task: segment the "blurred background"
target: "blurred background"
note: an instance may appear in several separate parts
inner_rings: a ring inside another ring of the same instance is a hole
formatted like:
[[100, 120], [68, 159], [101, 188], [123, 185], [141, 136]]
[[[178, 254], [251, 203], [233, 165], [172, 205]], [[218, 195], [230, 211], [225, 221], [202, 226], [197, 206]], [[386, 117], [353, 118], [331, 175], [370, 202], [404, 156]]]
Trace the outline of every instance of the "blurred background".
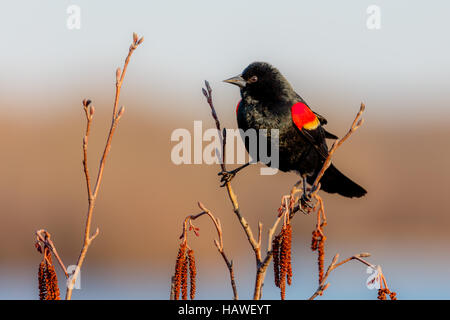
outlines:
[[[195, 204], [201, 200], [223, 223], [225, 248], [234, 263], [240, 299], [252, 298], [255, 269], [253, 253], [235, 216], [224, 189], [219, 187], [218, 165], [174, 165], [170, 159], [172, 131], [180, 127], [193, 131], [193, 120], [203, 120], [203, 129], [215, 127], [201, 90], [204, 79], [211, 81], [217, 112], [225, 128], [236, 128], [235, 108], [240, 92], [221, 80], [240, 73], [251, 61], [268, 61], [279, 69], [311, 107], [329, 120], [328, 130], [342, 137], [349, 127], [362, 101], [366, 104], [365, 123], [337, 152], [333, 163], [369, 191], [365, 198], [353, 200], [323, 193], [328, 218], [325, 266], [337, 252], [344, 258], [360, 252], [371, 252], [370, 262], [382, 266], [390, 288], [398, 293], [398, 299], [449, 299], [450, 261], [449, 168], [450, 46], [444, 37], [448, 34], [450, 3], [443, 1], [284, 1], [276, 3], [272, 1], [30, 1], [9, 1], [0, 12], [2, 70], [0, 74], [0, 208], [0, 299], [38, 299], [37, 274], [41, 255], [34, 249], [35, 231], [44, 228], [50, 232], [65, 265], [75, 264], [82, 244], [87, 201], [82, 163], [82, 140], [86, 125], [81, 100], [89, 97], [96, 108], [89, 146], [89, 165], [94, 177], [109, 127], [114, 94], [115, 69], [123, 64], [134, 31], [146, 38], [131, 59], [119, 103], [127, 107], [113, 141], [93, 218], [93, 231], [98, 226], [101, 232], [90, 248], [81, 272], [81, 290], [74, 290], [73, 299], [168, 299], [183, 217], [200, 211]], [[258, 220], [264, 224], [264, 236], [274, 220], [281, 198], [298, 179], [294, 173], [279, 173], [274, 176], [259, 176], [259, 165], [253, 165], [232, 181], [244, 216], [256, 233]], [[198, 299], [232, 299], [227, 270], [212, 241], [216, 236], [209, 220], [199, 219], [200, 238], [190, 235], [190, 243], [196, 253], [198, 272]], [[287, 299], [307, 299], [317, 288], [316, 253], [310, 251], [311, 233], [315, 226], [315, 216], [297, 215], [294, 220], [293, 285], [287, 289]], [[329, 276], [330, 287], [321, 299], [376, 299], [377, 293], [366, 288], [366, 267], [352, 261]], [[80, 8], [81, 29], [69, 29], [67, 8], [74, 4]], [[279, 291], [273, 284], [273, 272], [269, 268], [262, 298], [279, 299]], [[374, 4], [380, 7], [380, 29], [369, 29], [367, 8]], [[57, 267], [62, 295], [65, 291], [64, 277]]]

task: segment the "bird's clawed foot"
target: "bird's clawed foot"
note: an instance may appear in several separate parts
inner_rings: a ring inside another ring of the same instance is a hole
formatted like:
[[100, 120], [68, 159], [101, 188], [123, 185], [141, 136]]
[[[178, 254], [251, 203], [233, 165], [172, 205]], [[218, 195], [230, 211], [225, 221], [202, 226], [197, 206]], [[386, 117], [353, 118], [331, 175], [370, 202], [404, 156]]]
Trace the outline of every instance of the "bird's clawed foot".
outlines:
[[251, 164], [251, 162], [247, 162], [247, 163], [231, 171], [227, 171], [223, 170], [217, 174], [222, 176], [220, 182], [222, 182], [221, 188], [222, 187], [223, 187], [233, 179], [237, 173]]
[[299, 201], [300, 203], [300, 210], [305, 214], [309, 214], [312, 210], [313, 209], [312, 200], [310, 194], [311, 193], [303, 193]]
[[238, 170], [234, 170], [230, 171], [221, 171], [217, 174], [220, 176], [221, 176], [220, 182], [222, 183], [221, 186], [222, 187], [223, 187], [235, 177]]

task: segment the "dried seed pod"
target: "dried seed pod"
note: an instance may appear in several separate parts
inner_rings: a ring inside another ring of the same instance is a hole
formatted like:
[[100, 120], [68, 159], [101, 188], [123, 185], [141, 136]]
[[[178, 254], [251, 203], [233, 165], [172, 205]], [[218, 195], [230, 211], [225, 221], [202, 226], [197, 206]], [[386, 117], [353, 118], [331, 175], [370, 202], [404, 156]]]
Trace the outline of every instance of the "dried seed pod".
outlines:
[[39, 299], [42, 300], [46, 300], [47, 294], [47, 288], [45, 276], [45, 264], [44, 260], [42, 260], [39, 266], [38, 275]]
[[292, 259], [291, 255], [292, 241], [292, 228], [290, 224], [288, 224], [286, 228], [285, 242], [285, 246], [287, 263], [287, 268], [286, 272], [287, 280], [288, 285], [291, 285], [292, 281]]
[[44, 249], [44, 255], [42, 260], [39, 266], [38, 276], [39, 290], [39, 296], [40, 300], [60, 300], [60, 292], [58, 286], [58, 282], [56, 273], [52, 262], [50, 249], [46, 247]]
[[183, 300], [187, 300], [187, 296], [188, 280], [188, 264], [189, 262], [186, 256], [185, 255], [184, 260], [182, 265], [181, 284], [181, 288], [182, 298]]
[[280, 280], [282, 281], [286, 280], [283, 278], [285, 278], [287, 269], [286, 262], [286, 253], [285, 248], [286, 250], [285, 243], [285, 227], [283, 226], [281, 233], [280, 255]]
[[292, 238], [291, 234], [292, 232], [290, 224], [284, 224], [280, 234], [281, 238], [280, 250], [279, 259], [280, 270], [279, 275], [280, 279], [281, 299], [285, 300], [285, 296], [286, 280], [290, 286], [292, 276], [291, 257], [291, 242]]
[[281, 300], [285, 300], [285, 291], [286, 283], [285, 278], [283, 278], [280, 283], [280, 292]]
[[192, 301], [195, 297], [196, 289], [196, 273], [197, 275], [195, 260], [194, 252], [191, 248], [190, 250], [188, 250], [189, 269], [190, 279], [190, 298]]
[[322, 282], [324, 274], [324, 259], [325, 255], [324, 244], [326, 239], [325, 235], [320, 241], [318, 245], [318, 261], [319, 279], [319, 284]]
[[311, 246], [311, 250], [314, 251], [318, 249], [318, 243], [320, 239], [320, 233], [316, 228], [312, 233], [312, 239]]
[[280, 234], [273, 239], [272, 244], [273, 263], [274, 271], [274, 281], [276, 286], [280, 288], [280, 249]]
[[312, 236], [312, 240], [311, 247], [312, 251], [318, 251], [318, 264], [319, 280], [319, 284], [322, 282], [324, 274], [324, 261], [325, 253], [324, 246], [326, 239], [326, 238], [323, 234], [319, 229], [320, 228], [317, 228], [313, 231]]
[[180, 245], [175, 266], [174, 285], [174, 299], [177, 300], [179, 299], [180, 292], [182, 281], [182, 275], [186, 249], [187, 245], [185, 241], [183, 241]]
[[47, 269], [47, 288], [48, 296], [47, 300], [60, 300], [60, 294], [58, 286], [58, 282], [57, 277], [54, 266], [50, 264]]
[[378, 297], [376, 297], [380, 300], [386, 300], [386, 293], [387, 293], [386, 289], [380, 288], [378, 291]]

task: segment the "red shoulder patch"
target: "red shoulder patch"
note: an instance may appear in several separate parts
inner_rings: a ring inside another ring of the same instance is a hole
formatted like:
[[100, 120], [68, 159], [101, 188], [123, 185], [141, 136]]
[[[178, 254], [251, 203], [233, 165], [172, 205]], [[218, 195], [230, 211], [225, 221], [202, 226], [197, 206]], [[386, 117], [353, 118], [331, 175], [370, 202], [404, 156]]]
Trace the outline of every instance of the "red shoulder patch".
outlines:
[[238, 111], [240, 104], [242, 100], [240, 100], [237, 105], [236, 108], [236, 113], [237, 115]]
[[304, 128], [308, 130], [314, 129], [318, 127], [320, 123], [316, 116], [306, 104], [302, 102], [299, 102], [294, 104], [291, 108], [291, 113], [292, 119], [295, 125], [301, 130]]

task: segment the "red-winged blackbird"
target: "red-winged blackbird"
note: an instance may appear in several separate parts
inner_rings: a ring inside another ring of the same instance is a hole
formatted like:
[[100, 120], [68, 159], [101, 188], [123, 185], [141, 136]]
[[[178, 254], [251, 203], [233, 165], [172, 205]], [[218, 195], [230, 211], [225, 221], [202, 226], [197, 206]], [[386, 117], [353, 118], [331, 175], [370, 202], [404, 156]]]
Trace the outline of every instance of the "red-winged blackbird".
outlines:
[[[306, 188], [306, 181], [312, 185], [328, 154], [328, 149], [325, 139], [337, 139], [336, 136], [326, 131], [322, 126], [328, 123], [325, 118], [311, 110], [307, 104], [293, 89], [289, 83], [279, 71], [268, 63], [254, 62], [245, 69], [242, 74], [224, 81], [239, 86], [242, 99], [238, 104], [236, 111], [238, 127], [244, 131], [251, 128], [256, 130], [263, 129], [279, 129], [279, 171], [295, 171], [302, 176], [304, 188]], [[345, 176], [331, 164], [320, 181], [322, 190], [331, 193], [337, 193], [346, 197], [360, 197], [366, 194], [366, 190]], [[229, 181], [241, 169], [249, 165], [247, 164], [237, 169], [229, 172], [221, 172], [223, 181]], [[248, 141], [244, 142], [248, 151], [249, 149]]]

